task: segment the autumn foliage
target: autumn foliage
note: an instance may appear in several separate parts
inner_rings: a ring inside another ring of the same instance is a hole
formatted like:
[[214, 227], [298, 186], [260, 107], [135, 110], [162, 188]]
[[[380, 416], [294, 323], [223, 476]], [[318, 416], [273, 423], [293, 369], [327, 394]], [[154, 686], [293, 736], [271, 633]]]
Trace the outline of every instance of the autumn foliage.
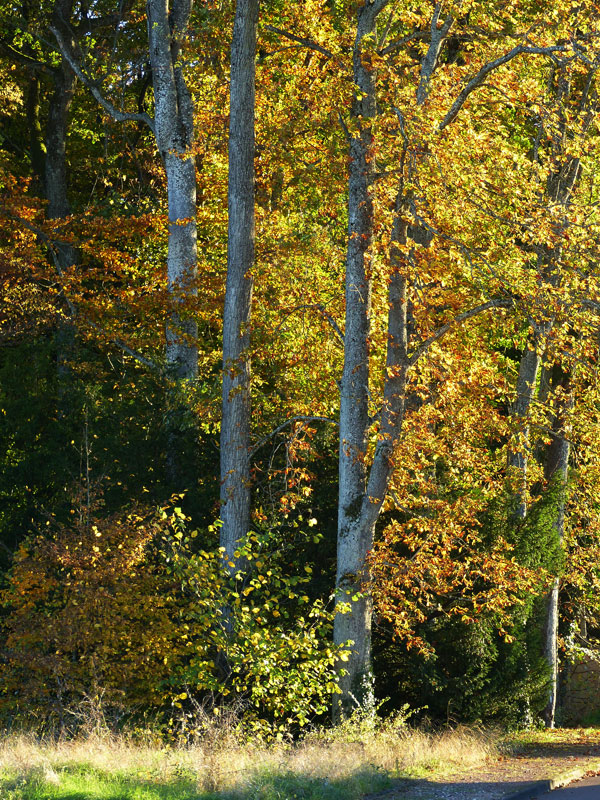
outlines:
[[[551, 637], [566, 660], [597, 649], [600, 532], [598, 350], [599, 345], [598, 90], [600, 11], [597, 2], [350, 2], [262, 3], [257, 39], [254, 174], [255, 251], [249, 312], [233, 343], [246, 342], [237, 363], [222, 363], [228, 243], [229, 42], [237, 3], [168, 4], [165, 38], [183, 121], [165, 148], [158, 68], [149, 61], [146, 12], [138, 1], [90, 10], [69, 0], [44, 1], [39, 8], [0, 3], [0, 518], [2, 588], [0, 709], [6, 719], [29, 714], [67, 726], [87, 702], [101, 703], [117, 719], [152, 712], [172, 731], [192, 721], [194, 707], [233, 705], [276, 726], [302, 726], [326, 714], [339, 686], [349, 707], [362, 701], [350, 679], [368, 678], [372, 634], [376, 684], [394, 705], [430, 706], [440, 719], [454, 703], [461, 718], [496, 716], [522, 722], [542, 709], [556, 658], [543, 655], [549, 592], [558, 611]], [[229, 475], [219, 476], [223, 374], [234, 380], [245, 370], [249, 381], [223, 401], [248, 393], [249, 470], [242, 483], [250, 501], [249, 529], [228, 555], [218, 542]], [[195, 217], [178, 214], [175, 173], [185, 162]], [[176, 237], [195, 226], [187, 245], [198, 254], [174, 266]], [[503, 705], [504, 674], [520, 687], [518, 700]], [[471, 656], [468, 670], [451, 650], [454, 637]], [[347, 634], [357, 618], [365, 637], [361, 647]], [[465, 696], [462, 671], [485, 699]], [[191, 356], [185, 375], [172, 354], [179, 349]]]

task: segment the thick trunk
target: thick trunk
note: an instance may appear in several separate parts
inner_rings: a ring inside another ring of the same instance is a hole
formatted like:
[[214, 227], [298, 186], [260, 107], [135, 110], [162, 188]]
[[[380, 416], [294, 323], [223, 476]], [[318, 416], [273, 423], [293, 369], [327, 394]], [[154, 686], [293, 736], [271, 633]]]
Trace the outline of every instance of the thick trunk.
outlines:
[[344, 674], [339, 675], [340, 699], [334, 705], [334, 719], [350, 711], [354, 700], [360, 702], [369, 680], [371, 627], [371, 602], [367, 595], [354, 599], [365, 581], [365, 560], [374, 533], [374, 525], [365, 527], [362, 511], [366, 488], [366, 454], [369, 423], [369, 338], [371, 303], [371, 283], [369, 253], [373, 230], [373, 203], [371, 195], [374, 168], [371, 123], [376, 114], [375, 74], [364, 66], [362, 58], [362, 41], [375, 31], [376, 16], [368, 4], [360, 8], [353, 58], [354, 80], [360, 91], [353, 104], [353, 113], [358, 129], [350, 143], [348, 210], [348, 241], [346, 259], [345, 293], [346, 309], [344, 344], [344, 362], [340, 395], [339, 488], [338, 513], [336, 603], [350, 606], [350, 610], [336, 615], [334, 625], [334, 643], [340, 645], [352, 639], [350, 658], [343, 666]]
[[193, 380], [197, 374], [197, 322], [182, 308], [188, 298], [196, 296], [197, 258], [196, 202], [196, 183], [193, 147], [193, 107], [183, 74], [182, 44], [186, 35], [191, 9], [191, 0], [174, 0], [170, 9], [168, 0], [149, 0], [147, 4], [149, 47], [155, 104], [155, 126], [157, 145], [163, 161], [167, 177], [169, 224], [167, 270], [171, 306], [166, 335], [166, 359], [175, 380]]
[[47, 215], [49, 219], [56, 219], [68, 216], [71, 212], [67, 189], [66, 140], [69, 121], [69, 111], [73, 96], [76, 83], [76, 77], [67, 64], [64, 60], [54, 74], [54, 91], [49, 105], [46, 137], [45, 190], [48, 202]]
[[194, 134], [193, 105], [184, 75], [183, 45], [187, 32], [193, 0], [147, 0], [147, 10], [149, 47], [155, 106], [154, 128], [158, 147], [166, 171], [169, 225], [168, 234], [167, 280], [170, 303], [166, 332], [166, 361], [173, 384], [167, 423], [167, 478], [176, 489], [187, 487], [190, 476], [185, 474], [183, 453], [189, 446], [190, 429], [188, 408], [180, 390], [198, 376], [197, 323], [188, 304], [197, 294], [197, 238], [195, 161], [193, 148]]
[[[407, 377], [410, 364], [407, 352], [407, 323], [406, 280], [392, 254], [393, 269], [388, 289], [389, 311], [386, 367], [388, 376], [385, 385], [379, 436], [365, 491], [357, 504], [356, 519], [345, 518], [344, 536], [338, 539], [337, 602], [348, 604], [348, 611], [336, 614], [334, 626], [334, 643], [341, 646], [350, 639], [353, 643], [348, 662], [344, 662], [345, 674], [340, 674], [338, 681], [341, 694], [334, 707], [334, 720], [351, 712], [353, 704], [364, 701], [371, 690], [371, 638], [372, 604], [368, 586], [369, 576], [366, 560], [373, 543], [376, 523], [386, 496], [393, 467], [394, 449], [399, 437], [404, 419]], [[405, 237], [405, 225], [397, 218], [394, 233], [402, 232]], [[393, 242], [400, 240], [394, 236]]]
[[221, 546], [225, 548], [228, 563], [236, 565], [235, 550], [241, 539], [248, 533], [250, 522], [250, 419], [251, 407], [250, 388], [251, 366], [249, 350], [255, 245], [254, 236], [254, 213], [255, 83], [256, 34], [259, 10], [259, 0], [237, 0], [231, 54], [229, 155], [227, 278], [223, 326], [223, 360], [222, 415], [220, 442], [221, 476]]

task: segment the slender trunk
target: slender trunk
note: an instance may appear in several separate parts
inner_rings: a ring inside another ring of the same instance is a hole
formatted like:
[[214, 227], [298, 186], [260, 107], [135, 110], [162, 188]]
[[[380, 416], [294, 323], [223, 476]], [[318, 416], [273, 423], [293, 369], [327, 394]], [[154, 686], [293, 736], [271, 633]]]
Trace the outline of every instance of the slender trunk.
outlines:
[[528, 418], [535, 393], [541, 362], [541, 354], [537, 346], [538, 342], [537, 337], [533, 337], [532, 341], [528, 341], [528, 345], [520, 361], [516, 390], [516, 399], [511, 409], [511, 415], [516, 421], [518, 426], [516, 443], [513, 449], [508, 450], [507, 463], [510, 478], [515, 481], [514, 504], [512, 511], [513, 520], [520, 521], [525, 519], [527, 512], [527, 491], [528, 465], [530, 453], [530, 428]]
[[[69, 112], [76, 84], [76, 77], [63, 59], [54, 76], [54, 89], [50, 102], [46, 129], [45, 192], [47, 200], [46, 217], [51, 220], [62, 219], [71, 215], [71, 207], [68, 196], [66, 144], [69, 121]], [[68, 315], [58, 323], [56, 337], [59, 407], [59, 413], [65, 418], [69, 412], [67, 401], [70, 365], [73, 358], [75, 342], [75, 325]], [[61, 241], [51, 245], [54, 251], [50, 256], [59, 272], [67, 270], [76, 265], [78, 261], [77, 249], [71, 245]]]
[[[552, 422], [552, 443], [547, 447], [544, 468], [544, 477], [548, 483], [553, 482], [561, 488], [555, 515], [554, 526], [561, 545], [564, 537], [568, 468], [570, 451], [569, 430], [569, 418], [573, 403], [570, 372], [555, 363], [548, 388], [559, 390], [556, 413]], [[546, 189], [547, 198], [566, 209], [577, 186], [581, 173], [580, 159], [576, 155], [566, 154], [564, 146], [567, 136], [567, 124], [564, 112], [565, 103], [572, 91], [573, 86], [563, 64], [556, 72], [555, 99], [559, 114], [559, 135], [555, 136], [553, 144], [556, 168], [548, 174]], [[558, 638], [559, 578], [555, 577], [552, 587], [547, 598], [544, 653], [550, 672], [548, 699], [543, 715], [547, 727], [554, 728], [558, 685]], [[563, 242], [567, 221], [563, 220], [556, 225], [557, 245], [547, 248], [549, 269], [548, 280], [555, 288], [561, 283], [560, 264]], [[578, 106], [579, 113], [583, 116], [588, 105], [587, 91], [584, 93]], [[594, 115], [588, 113], [584, 128], [588, 127]], [[595, 65], [590, 73], [590, 78], [594, 76], [596, 69]]]
[[[70, 108], [74, 95], [77, 79], [63, 57], [60, 64], [53, 72], [54, 88], [50, 101], [46, 129], [46, 151], [44, 181], [44, 188], [47, 201], [46, 215], [48, 219], [54, 220], [68, 217], [71, 213], [68, 191], [66, 148]], [[56, 333], [59, 414], [64, 418], [69, 417], [68, 389], [71, 373], [70, 364], [74, 356], [75, 338], [75, 323], [67, 317], [59, 321]], [[78, 254], [75, 247], [62, 241], [52, 245], [53, 251], [50, 256], [59, 272], [67, 271], [78, 263]], [[71, 19], [74, 0], [57, 0], [53, 13], [53, 22], [63, 28]]]
[[[555, 366], [554, 371], [561, 373], [554, 385], [562, 388], [560, 403], [552, 424], [552, 442], [548, 445], [544, 467], [544, 474], [547, 481], [560, 489], [555, 512], [554, 529], [561, 544], [564, 537], [565, 521], [566, 489], [570, 451], [569, 430], [569, 415], [572, 408], [573, 399], [570, 390], [570, 376]], [[552, 587], [547, 598], [544, 651], [550, 674], [548, 701], [543, 713], [546, 727], [554, 728], [558, 685], [558, 648], [559, 578], [555, 577]]]
[[29, 153], [33, 173], [40, 188], [45, 189], [46, 149], [40, 118], [40, 87], [39, 76], [33, 71], [30, 76], [27, 97], [26, 111], [27, 115], [27, 123], [29, 131]]
[[220, 442], [221, 480], [221, 546], [225, 548], [228, 563], [236, 565], [235, 551], [239, 542], [248, 532], [250, 524], [250, 423], [251, 405], [250, 388], [251, 366], [249, 347], [255, 249], [254, 169], [255, 129], [255, 61], [259, 0], [237, 0], [231, 52], [229, 155], [227, 279], [223, 323], [223, 360], [222, 415]]

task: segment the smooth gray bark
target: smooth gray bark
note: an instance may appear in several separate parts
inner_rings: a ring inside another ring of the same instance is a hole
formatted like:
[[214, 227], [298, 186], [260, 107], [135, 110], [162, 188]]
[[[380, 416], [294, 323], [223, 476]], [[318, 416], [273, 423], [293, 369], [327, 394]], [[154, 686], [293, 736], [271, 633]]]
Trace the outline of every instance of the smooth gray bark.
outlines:
[[[398, 192], [390, 258], [392, 269], [389, 288], [387, 367], [379, 436], [371, 468], [367, 473], [366, 456], [369, 421], [369, 340], [371, 305], [370, 247], [373, 233], [373, 205], [371, 190], [375, 172], [372, 123], [377, 114], [375, 72], [364, 57], [364, 42], [375, 33], [377, 17], [387, 4], [383, 1], [363, 4], [358, 11], [357, 30], [353, 52], [353, 77], [360, 94], [355, 96], [352, 110], [357, 132], [350, 140], [348, 196], [348, 237], [345, 285], [346, 314], [344, 340], [344, 362], [340, 396], [339, 488], [336, 593], [337, 606], [347, 606], [346, 612], [336, 614], [334, 625], [334, 644], [339, 645], [352, 641], [349, 660], [343, 663], [338, 679], [341, 694], [334, 704], [334, 721], [345, 715], [371, 691], [371, 645], [372, 603], [368, 588], [367, 555], [373, 544], [376, 523], [386, 496], [393, 467], [393, 452], [399, 437], [404, 417], [408, 371], [413, 362], [408, 356], [407, 289], [397, 245], [406, 243], [408, 225], [402, 185]], [[425, 101], [442, 44], [452, 24], [451, 16], [438, 28], [441, 4], [437, 4], [432, 20], [430, 45], [421, 64], [421, 76], [416, 99], [419, 105]]]
[[193, 150], [194, 128], [192, 100], [184, 79], [183, 44], [187, 33], [192, 6], [192, 0], [148, 0], [147, 7], [149, 49], [153, 83], [155, 106], [154, 130], [159, 151], [163, 161], [167, 178], [169, 228], [167, 265], [168, 287], [171, 299], [171, 310], [166, 332], [166, 360], [173, 377], [179, 380], [193, 380], [197, 375], [198, 360], [197, 347], [197, 324], [192, 314], [183, 308], [186, 300], [197, 295], [197, 246], [195, 162]]
[[249, 353], [255, 243], [254, 153], [255, 149], [255, 62], [259, 0], [237, 0], [231, 51], [229, 154], [227, 279], [223, 323], [223, 359], [222, 414], [220, 441], [221, 487], [221, 546], [225, 548], [227, 560], [237, 566], [236, 547], [249, 531], [251, 490], [250, 459], [250, 425], [251, 403], [250, 390], [251, 362]]
[[424, 103], [427, 97], [430, 81], [437, 65], [442, 46], [454, 21], [452, 16], [450, 15], [445, 19], [441, 26], [438, 25], [443, 3], [438, 2], [435, 6], [431, 24], [431, 31], [430, 44], [424, 57], [421, 63], [421, 73], [420, 82], [417, 91], [417, 103], [420, 105]]
[[[152, 119], [145, 113], [127, 113], [116, 108], [103, 96], [99, 87], [84, 72], [76, 54], [77, 49], [70, 30], [57, 17], [49, 28], [54, 34], [62, 54], [73, 72], [86, 86], [104, 110], [119, 122], [133, 121], [146, 123], [155, 136], [167, 177], [169, 227], [167, 269], [171, 306], [166, 332], [166, 358], [170, 373], [177, 381], [192, 380], [197, 376], [197, 324], [191, 312], [185, 309], [186, 301], [197, 295], [197, 245], [195, 164], [193, 147], [194, 127], [192, 98], [185, 82], [183, 48], [188, 29], [193, 0], [148, 0], [146, 7], [148, 26], [149, 54], [152, 71], [156, 118]], [[171, 452], [169, 462], [177, 456]]]
[[189, 308], [190, 301], [197, 296], [197, 232], [193, 102], [184, 77], [185, 61], [183, 51], [192, 9], [192, 0], [147, 0], [148, 37], [155, 110], [150, 126], [154, 133], [167, 178], [168, 222], [167, 282], [170, 305], [166, 332], [166, 358], [168, 374], [174, 381], [168, 401], [166, 470], [170, 483], [178, 489], [186, 488], [190, 478], [185, 473], [182, 455], [190, 446], [189, 438], [194, 430], [185, 398], [181, 394], [187, 384], [195, 380], [198, 370], [197, 325], [193, 310]]
[[376, 90], [374, 73], [365, 67], [362, 60], [363, 40], [375, 31], [377, 15], [371, 4], [367, 3], [359, 9], [353, 56], [353, 78], [360, 92], [360, 99], [355, 95], [352, 112], [358, 131], [351, 139], [348, 188], [348, 240], [346, 258], [345, 294], [346, 310], [344, 344], [344, 362], [340, 391], [339, 468], [336, 598], [337, 605], [349, 603], [351, 609], [345, 613], [337, 613], [334, 622], [334, 643], [339, 646], [349, 640], [353, 642], [349, 659], [344, 665], [338, 681], [341, 694], [334, 705], [334, 720], [351, 711], [354, 698], [359, 703], [364, 690], [363, 682], [369, 681], [371, 641], [371, 602], [368, 594], [353, 600], [362, 588], [368, 577], [365, 572], [366, 555], [372, 541], [373, 529], [365, 525], [362, 512], [366, 489], [366, 454], [369, 423], [369, 351], [368, 346], [371, 306], [371, 282], [368, 253], [373, 233], [373, 206], [371, 191], [375, 166], [372, 151], [372, 121], [376, 114]]
[[[550, 391], [557, 388], [561, 391], [557, 401], [557, 410], [552, 421], [552, 441], [545, 451], [544, 476], [548, 483], [553, 482], [562, 488], [556, 510], [554, 526], [561, 544], [564, 538], [568, 469], [570, 451], [569, 418], [573, 403], [570, 370], [556, 363], [551, 372]], [[559, 124], [553, 138], [552, 149], [557, 167], [549, 173], [545, 190], [548, 200], [561, 206], [566, 211], [581, 174], [580, 159], [574, 155], [565, 153], [565, 143], [568, 138], [567, 123], [562, 107], [572, 98], [574, 84], [568, 73], [566, 64], [561, 64], [552, 77], [555, 81], [554, 98], [559, 114]], [[559, 578], [555, 577], [552, 588], [547, 598], [544, 653], [550, 672], [548, 701], [543, 713], [546, 726], [553, 729], [555, 722], [559, 669], [558, 656]], [[562, 236], [568, 225], [566, 217], [556, 227], [558, 244], [545, 250], [548, 267], [548, 281], [557, 288], [561, 283], [560, 267], [562, 248]], [[577, 107], [578, 114], [583, 121], [583, 134], [588, 131], [593, 115], [588, 90], [597, 72], [597, 65], [590, 65], [588, 80], [584, 86]]]

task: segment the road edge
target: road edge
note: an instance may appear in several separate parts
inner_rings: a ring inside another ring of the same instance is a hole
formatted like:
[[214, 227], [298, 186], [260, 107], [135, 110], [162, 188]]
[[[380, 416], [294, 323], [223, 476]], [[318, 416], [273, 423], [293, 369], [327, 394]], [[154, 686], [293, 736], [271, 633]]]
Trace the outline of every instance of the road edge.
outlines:
[[588, 772], [600, 771], [600, 760], [596, 760], [592, 762], [559, 774], [559, 775], [553, 778], [533, 782], [527, 786], [511, 794], [502, 796], [499, 800], [534, 800], [544, 794], [563, 787], [585, 776]]

